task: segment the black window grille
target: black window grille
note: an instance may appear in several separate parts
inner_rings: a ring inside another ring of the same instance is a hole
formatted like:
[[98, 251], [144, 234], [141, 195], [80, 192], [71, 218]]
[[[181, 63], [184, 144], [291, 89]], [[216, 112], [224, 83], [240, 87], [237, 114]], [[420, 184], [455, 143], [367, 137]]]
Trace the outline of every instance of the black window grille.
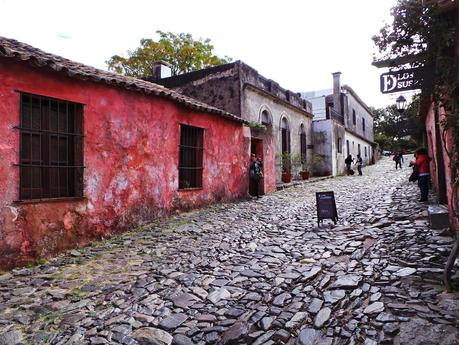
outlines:
[[362, 129], [364, 133], [365, 131], [365, 118], [362, 118]]
[[290, 144], [290, 131], [286, 128], [282, 128], [281, 136], [282, 142], [281, 141], [282, 157], [282, 161], [283, 169], [286, 173], [291, 171], [291, 161], [290, 156], [289, 156], [291, 151]]
[[19, 166], [20, 170], [20, 200], [41, 199], [69, 197], [83, 197], [83, 106], [79, 104], [36, 95], [21, 93], [20, 98], [20, 158]]
[[353, 108], [353, 125], [356, 125], [356, 112]]
[[301, 157], [303, 164], [306, 160], [307, 152], [307, 148], [306, 133], [302, 132], [301, 134], [300, 132], [300, 147]]
[[203, 158], [203, 137], [204, 129], [186, 125], [180, 125], [179, 166], [179, 189], [198, 188], [202, 188]]

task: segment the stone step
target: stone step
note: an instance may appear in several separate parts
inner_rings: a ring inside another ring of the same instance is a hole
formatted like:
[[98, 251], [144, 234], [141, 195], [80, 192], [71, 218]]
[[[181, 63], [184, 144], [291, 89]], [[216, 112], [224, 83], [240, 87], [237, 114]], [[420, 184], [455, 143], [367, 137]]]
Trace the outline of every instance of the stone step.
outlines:
[[449, 227], [449, 215], [447, 207], [443, 205], [429, 205], [428, 208], [428, 216], [430, 227], [433, 229], [441, 229]]

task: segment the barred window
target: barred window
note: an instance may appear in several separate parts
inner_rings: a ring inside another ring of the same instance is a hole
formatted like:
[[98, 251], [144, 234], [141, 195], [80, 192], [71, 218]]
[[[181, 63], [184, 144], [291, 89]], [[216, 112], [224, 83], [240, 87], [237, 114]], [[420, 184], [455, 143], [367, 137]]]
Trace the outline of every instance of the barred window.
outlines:
[[303, 124], [301, 124], [300, 129], [300, 145], [301, 159], [304, 164], [306, 162], [307, 154], [307, 143], [306, 132]]
[[202, 188], [203, 157], [203, 136], [204, 130], [201, 128], [185, 125], [180, 125], [179, 166], [179, 189], [198, 188]]
[[281, 121], [281, 139], [282, 161], [282, 168], [284, 172], [290, 172], [291, 170], [291, 160], [289, 156], [291, 152], [290, 141], [290, 134], [289, 125], [287, 120], [284, 116]]
[[41, 96], [21, 93], [20, 98], [20, 160], [19, 164], [20, 172], [20, 200], [41, 199], [69, 197], [83, 197], [83, 105]]

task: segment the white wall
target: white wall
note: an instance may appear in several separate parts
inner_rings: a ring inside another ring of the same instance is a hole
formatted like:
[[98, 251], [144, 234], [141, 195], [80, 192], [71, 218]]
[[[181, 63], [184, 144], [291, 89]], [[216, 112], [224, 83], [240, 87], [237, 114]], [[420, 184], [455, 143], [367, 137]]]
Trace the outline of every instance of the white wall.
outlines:
[[[369, 141], [374, 142], [374, 132], [373, 134], [374, 121], [372, 116], [353, 96], [349, 91], [346, 95], [347, 104], [345, 106], [345, 124], [347, 128], [361, 136], [365, 137]], [[354, 126], [353, 119], [353, 110], [355, 110], [356, 116], [356, 123]], [[363, 131], [362, 120], [365, 119], [365, 131]]]
[[[351, 133], [346, 131], [345, 136], [344, 148], [343, 152], [347, 157], [346, 142], [348, 140], [349, 140], [349, 144], [350, 152], [349, 152], [355, 159], [358, 153], [358, 146], [360, 143], [361, 151], [361, 156], [365, 165], [368, 165], [371, 161], [372, 152], [372, 148], [370, 144], [367, 142], [357, 137]], [[366, 148], [367, 155], [365, 157], [365, 146]]]

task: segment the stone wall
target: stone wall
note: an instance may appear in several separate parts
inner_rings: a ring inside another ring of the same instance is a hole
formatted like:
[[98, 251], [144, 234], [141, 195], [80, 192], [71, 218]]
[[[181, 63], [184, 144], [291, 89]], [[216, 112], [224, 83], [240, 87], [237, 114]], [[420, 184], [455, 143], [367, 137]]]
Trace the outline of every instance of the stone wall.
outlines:
[[239, 66], [235, 63], [221, 66], [210, 69], [212, 72], [204, 75], [198, 71], [183, 75], [158, 81], [166, 86], [174, 89], [183, 94], [238, 116], [241, 116], [241, 86], [239, 74]]
[[[346, 130], [344, 145], [344, 152], [347, 157], [347, 141], [349, 141], [349, 147], [350, 151], [349, 154], [355, 159], [358, 153], [358, 148], [360, 144], [361, 156], [365, 165], [371, 164], [373, 155], [372, 146], [366, 141], [358, 137], [347, 131]], [[365, 153], [365, 147], [366, 149], [366, 156]]]

